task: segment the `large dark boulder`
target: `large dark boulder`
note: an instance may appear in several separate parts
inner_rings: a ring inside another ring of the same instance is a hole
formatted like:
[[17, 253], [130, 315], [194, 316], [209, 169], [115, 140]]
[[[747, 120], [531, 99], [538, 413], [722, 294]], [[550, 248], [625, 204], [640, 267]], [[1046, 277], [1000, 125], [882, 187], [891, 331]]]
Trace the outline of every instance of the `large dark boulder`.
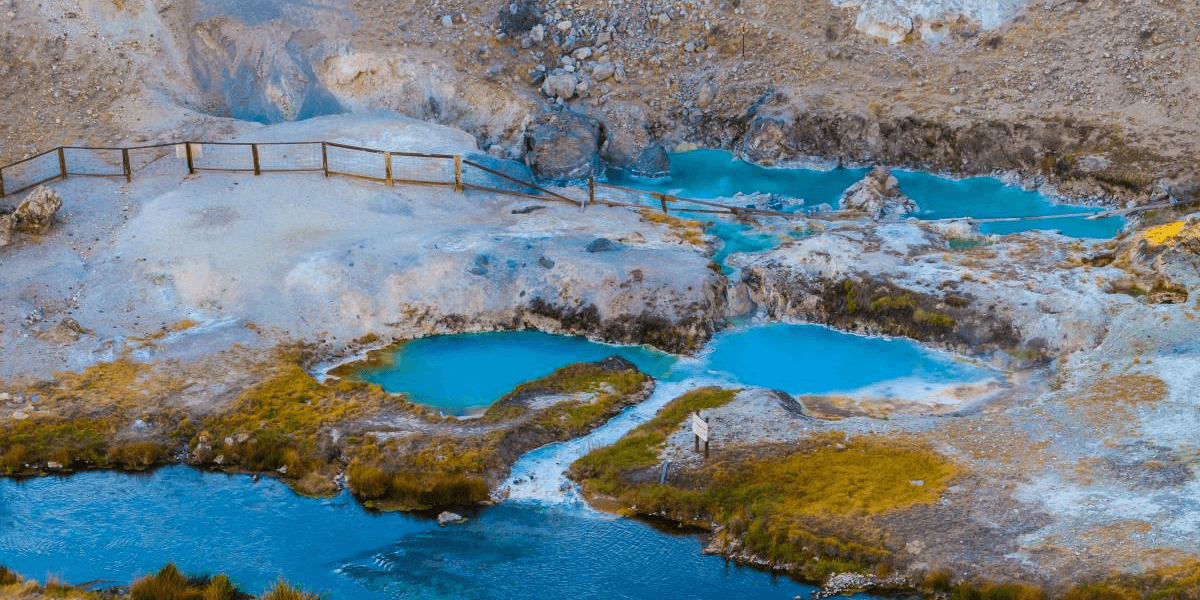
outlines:
[[653, 177], [667, 174], [669, 170], [669, 159], [667, 153], [660, 143], [655, 140], [649, 130], [646, 108], [639, 103], [609, 103], [602, 115], [604, 126], [604, 141], [600, 149], [600, 157], [611, 166], [627, 170], [637, 175]]
[[498, 21], [501, 31], [510, 37], [514, 37], [528, 31], [541, 21], [541, 12], [538, 2], [531, 0], [518, 0], [501, 6], [498, 12]]
[[598, 151], [601, 141], [601, 129], [598, 122], [585, 115], [571, 111], [565, 110], [542, 113], [527, 129], [525, 137], [526, 152], [525, 160], [535, 176], [541, 180], [566, 181], [585, 179], [599, 169]]

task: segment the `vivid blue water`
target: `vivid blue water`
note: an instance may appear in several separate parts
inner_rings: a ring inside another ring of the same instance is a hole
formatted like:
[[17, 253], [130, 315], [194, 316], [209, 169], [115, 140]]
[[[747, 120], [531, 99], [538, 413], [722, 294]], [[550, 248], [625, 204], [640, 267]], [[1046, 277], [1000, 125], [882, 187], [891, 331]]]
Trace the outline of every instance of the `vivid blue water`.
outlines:
[[[618, 170], [608, 171], [608, 180], [619, 185], [699, 199], [729, 198], [736, 193], [769, 193], [802, 200], [802, 208], [812, 208], [824, 202], [836, 207], [842, 191], [862, 179], [868, 170], [838, 168], [826, 171], [794, 168], [764, 168], [737, 159], [729, 152], [712, 149], [671, 154], [670, 176], [664, 178], [650, 179], [630, 176]], [[976, 217], [981, 218], [1030, 216], [1102, 211], [1098, 208], [1055, 204], [1040, 193], [1006, 185], [998, 179], [985, 177], [951, 180], [923, 172], [895, 171], [901, 189], [922, 208], [918, 218]], [[1059, 219], [981, 224], [981, 232], [1003, 234], [1034, 229], [1057, 230], [1071, 237], [1112, 238], [1123, 228], [1124, 220], [1118, 216], [1092, 221], [1079, 217]]]
[[812, 590], [791, 580], [728, 565], [720, 558], [700, 555], [701, 545], [696, 537], [665, 535], [633, 520], [618, 520], [581, 509], [503, 505], [484, 510], [465, 525], [440, 528], [428, 519], [398, 514], [369, 514], [345, 494], [327, 501], [299, 497], [275, 480], [199, 472], [185, 467], [170, 467], [142, 476], [104, 472], [85, 473], [68, 478], [40, 478], [21, 483], [0, 479], [0, 564], [39, 579], [51, 572], [72, 583], [109, 579], [114, 586], [159, 569], [168, 560], [175, 560], [184, 572], [224, 572], [245, 589], [258, 594], [280, 576], [309, 590], [328, 592], [330, 600], [369, 600], [377, 598], [474, 600], [518, 598], [645, 599], [789, 599]]
[[[767, 387], [795, 394], [853, 390], [874, 383], [901, 379], [935, 384], [983, 379], [991, 375], [988, 370], [930, 351], [909, 340], [860, 337], [813, 325], [776, 324], [720, 332], [709, 345], [701, 361], [706, 373], [721, 373], [726, 384]], [[693, 370], [675, 369], [676, 357], [642, 347], [603, 345], [579, 337], [557, 336], [534, 331], [521, 331], [439, 336], [415, 340], [395, 350], [394, 365], [373, 368], [358, 373], [358, 378], [378, 383], [390, 391], [409, 393], [414, 400], [450, 413], [486, 406], [521, 383], [540, 377], [562, 366], [583, 361], [596, 361], [614, 355], [625, 357], [651, 376], [664, 381], [676, 381], [700, 374]]]
[[668, 177], [654, 179], [631, 176], [618, 169], [610, 169], [607, 174], [609, 183], [686, 197], [701, 199], [729, 198], [737, 194], [767, 193], [803, 200], [805, 206], [812, 207], [824, 203], [835, 206], [843, 191], [864, 177], [869, 169], [861, 168], [823, 170], [790, 168], [766, 168], [735, 158], [729, 151], [703, 149], [670, 154], [670, 173]]
[[[249, 592], [260, 592], [279, 577], [337, 599], [414, 598], [429, 599], [556, 598], [611, 599], [789, 599], [812, 591], [788, 579], [727, 565], [721, 558], [702, 556], [697, 537], [667, 535], [640, 523], [595, 513], [564, 494], [563, 469], [587, 450], [613, 442], [672, 398], [697, 385], [762, 386], [798, 393], [837, 391], [911, 380], [929, 385], [986, 378], [991, 373], [924, 350], [910, 341], [860, 338], [815, 326], [773, 325], [720, 333], [700, 356], [678, 359], [600, 345], [589, 358], [623, 352], [665, 377], [651, 397], [583, 438], [534, 450], [514, 466], [512, 486], [525, 482], [509, 502], [477, 512], [466, 525], [438, 528], [430, 519], [407, 515], [367, 513], [347, 493], [325, 501], [297, 496], [275, 480], [199, 472], [185, 467], [164, 468], [145, 476], [93, 471], [68, 478], [42, 478], [19, 482], [0, 478], [0, 563], [32, 577], [54, 574], [73, 584], [102, 579], [122, 585], [172, 559], [186, 572], [225, 572]], [[515, 355], [524, 346], [555, 350], [553, 361], [563, 360], [561, 348], [580, 348], [581, 340], [523, 333], [450, 336], [428, 340], [441, 356], [457, 357], [460, 348], [496, 360], [487, 350]], [[471, 372], [472, 379], [504, 378], [503, 369]], [[460, 371], [450, 370], [451, 379], [466, 379]], [[495, 347], [482, 342], [494, 339], [505, 342]]]
[[[1101, 212], [1101, 208], [1055, 204], [1039, 193], [1005, 185], [1000, 180], [989, 177], [977, 177], [953, 180], [918, 172], [894, 171], [901, 189], [921, 207], [920, 219], [936, 219], [954, 217], [966, 217], [987, 218]], [[1081, 217], [1015, 222], [982, 223], [979, 230], [984, 233], [1005, 234], [1033, 229], [1056, 230], [1067, 236], [1083, 238], [1113, 238], [1124, 225], [1124, 218], [1112, 216], [1103, 219], [1089, 220]]]
[[975, 381], [993, 377], [994, 372], [945, 354], [932, 352], [909, 340], [860, 337], [813, 325], [777, 324], [724, 332], [714, 338], [711, 354], [706, 357], [709, 372], [729, 374], [738, 385], [763, 387], [780, 390], [793, 394], [816, 394], [851, 391], [887, 383], [930, 385]]
[[406, 393], [416, 402], [432, 406], [449, 414], [462, 414], [472, 409], [486, 407], [521, 383], [542, 377], [567, 364], [596, 361], [615, 355], [625, 358], [653, 377], [661, 378], [667, 375], [675, 361], [674, 356], [639, 346], [615, 346], [592, 342], [580, 337], [558, 336], [535, 331], [517, 331], [426, 337], [403, 344], [393, 351], [392, 364], [383, 367], [364, 369], [355, 378], [379, 384], [388, 391]]

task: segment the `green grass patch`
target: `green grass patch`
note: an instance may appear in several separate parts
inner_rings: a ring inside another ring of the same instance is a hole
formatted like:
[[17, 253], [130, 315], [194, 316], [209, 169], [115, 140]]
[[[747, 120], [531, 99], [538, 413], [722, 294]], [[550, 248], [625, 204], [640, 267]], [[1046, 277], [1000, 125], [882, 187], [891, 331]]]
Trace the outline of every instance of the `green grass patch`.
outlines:
[[969, 250], [975, 248], [990, 246], [993, 242], [972, 239], [952, 238], [948, 238], [947, 241], [950, 249], [955, 250]]
[[623, 471], [657, 465], [658, 453], [667, 438], [689, 414], [700, 410], [720, 407], [730, 402], [737, 391], [709, 387], [691, 391], [667, 404], [652, 420], [637, 427], [616, 443], [589, 453], [571, 465], [571, 476], [591, 487], [593, 492], [611, 494], [619, 490], [619, 476]]
[[570, 476], [581, 482], [586, 494], [613, 497], [626, 511], [664, 516], [686, 523], [721, 525], [723, 540], [738, 539], [755, 554], [815, 582], [834, 572], [865, 572], [890, 567], [891, 554], [884, 549], [881, 534], [870, 527], [870, 517], [936, 501], [959, 472], [958, 467], [919, 442], [868, 436], [847, 440], [839, 433], [818, 435], [800, 442], [731, 451], [728, 458], [715, 458], [698, 467], [674, 473], [667, 484], [658, 484], [654, 473], [662, 445], [693, 411], [723, 405], [733, 398], [734, 391], [710, 389], [696, 390], [668, 404], [655, 419], [637, 428], [613, 445], [590, 453], [572, 464]]

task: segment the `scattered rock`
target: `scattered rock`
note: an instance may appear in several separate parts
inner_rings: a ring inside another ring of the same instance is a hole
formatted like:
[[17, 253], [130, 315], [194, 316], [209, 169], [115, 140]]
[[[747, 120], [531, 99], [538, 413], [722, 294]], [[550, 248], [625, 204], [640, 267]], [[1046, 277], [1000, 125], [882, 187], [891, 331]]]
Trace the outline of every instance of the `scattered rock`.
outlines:
[[443, 26], [448, 28], [453, 26], [453, 17], [450, 15], [446, 15], [442, 17], [441, 22]]
[[766, 108], [752, 107], [748, 114], [751, 122], [743, 136], [740, 153], [746, 159], [751, 162], [768, 165], [798, 154], [792, 142], [792, 126], [796, 119], [790, 111], [777, 107]]
[[582, 114], [565, 110], [542, 113], [528, 128], [525, 136], [526, 152], [525, 161], [537, 178], [558, 181], [583, 179], [595, 172], [598, 168], [597, 152], [600, 139], [600, 127], [596, 121]]
[[29, 419], [29, 415], [25, 412], [20, 410], [16, 410], [11, 415], [11, 419], [19, 421]]
[[443, 527], [449, 524], [457, 524], [465, 522], [467, 519], [458, 514], [447, 511], [442, 511], [437, 517], [437, 521], [438, 525]]
[[669, 157], [661, 144], [654, 139], [649, 130], [647, 117], [648, 111], [644, 104], [621, 102], [608, 104], [603, 113], [605, 138], [604, 143], [600, 150], [600, 157], [610, 165], [628, 170], [638, 175], [654, 177], [669, 172]]
[[11, 215], [0, 215], [0, 247], [8, 245], [12, 239], [12, 234], [17, 232], [35, 235], [42, 235], [48, 231], [56, 213], [61, 208], [63, 201], [61, 195], [55, 190], [42, 185], [38, 187], [25, 198]]
[[54, 461], [48, 461], [46, 465], [48, 470], [61, 470], [65, 466], [61, 463]]
[[597, 63], [593, 68], [592, 73], [592, 79], [598, 82], [606, 80], [615, 74], [615, 68], [611, 62], [605, 61]]
[[901, 192], [897, 180], [886, 167], [877, 166], [861, 181], [853, 185], [844, 192], [840, 203], [843, 209], [863, 211], [870, 215], [876, 220], [891, 220], [898, 219], [919, 209], [917, 204]]
[[556, 263], [553, 260], [548, 258], [549, 257], [541, 256], [538, 261], [539, 265], [547, 269], [553, 269]]
[[545, 33], [545, 29], [543, 25], [539, 24], [534, 26], [530, 30], [530, 35], [531, 41], [539, 44], [544, 41]]
[[541, 16], [538, 3], [531, 0], [522, 0], [500, 7], [498, 18], [500, 31], [511, 37], [515, 37], [536, 27], [541, 27], [539, 23]]
[[79, 340], [80, 336], [88, 332], [79, 324], [77, 320], [71, 317], [64, 317], [57, 325], [40, 337], [51, 342], [62, 344], [68, 344]]
[[616, 243], [606, 238], [597, 238], [588, 244], [585, 248], [587, 252], [592, 253], [616, 251], [621, 247]]
[[287, 464], [283, 465], [277, 469], [277, 473], [281, 475], [285, 475], [288, 473], [288, 469]]
[[902, 12], [892, 2], [869, 2], [864, 4], [855, 21], [855, 28], [867, 36], [885, 40], [890, 44], [897, 44], [905, 40], [913, 31], [913, 23], [912, 18]]
[[566, 100], [573, 98], [577, 92], [578, 80], [573, 73], [564, 71], [557, 70], [544, 78], [541, 89], [548, 96], [552, 98], [556, 97]]

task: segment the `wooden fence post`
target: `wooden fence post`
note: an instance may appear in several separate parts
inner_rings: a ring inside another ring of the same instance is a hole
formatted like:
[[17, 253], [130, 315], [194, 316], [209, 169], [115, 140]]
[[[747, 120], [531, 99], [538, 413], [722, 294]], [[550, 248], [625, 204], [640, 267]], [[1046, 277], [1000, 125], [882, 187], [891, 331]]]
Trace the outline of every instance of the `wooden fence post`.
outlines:
[[65, 179], [68, 175], [65, 156], [65, 152], [64, 148], [60, 146], [57, 151], [59, 162], [60, 167], [61, 177]]
[[192, 147], [192, 142], [185, 142], [185, 150], [188, 169], [190, 175], [195, 173], [194, 163]]
[[130, 159], [129, 152], [128, 148], [123, 148], [122, 151], [123, 171], [128, 184], [131, 181], [132, 177]]
[[321, 142], [322, 164], [322, 169], [325, 177], [329, 177], [328, 155], [327, 150], [327, 143], [323, 141]]
[[594, 176], [590, 174], [588, 180], [588, 203], [595, 204], [595, 187]]
[[3, 171], [0, 169], [0, 198], [5, 197], [5, 188], [3, 175]]
[[661, 203], [661, 207], [664, 214], [669, 214], [666, 194], [658, 194]]
[[384, 151], [385, 163], [386, 184], [389, 186], [394, 186], [392, 155], [390, 151]]
[[254, 174], [257, 176], [261, 174], [261, 170], [259, 158], [258, 146], [256, 143], [252, 143], [251, 145]]
[[455, 191], [461, 193], [464, 189], [462, 175], [462, 157], [456, 154], [454, 158], [455, 176]]

